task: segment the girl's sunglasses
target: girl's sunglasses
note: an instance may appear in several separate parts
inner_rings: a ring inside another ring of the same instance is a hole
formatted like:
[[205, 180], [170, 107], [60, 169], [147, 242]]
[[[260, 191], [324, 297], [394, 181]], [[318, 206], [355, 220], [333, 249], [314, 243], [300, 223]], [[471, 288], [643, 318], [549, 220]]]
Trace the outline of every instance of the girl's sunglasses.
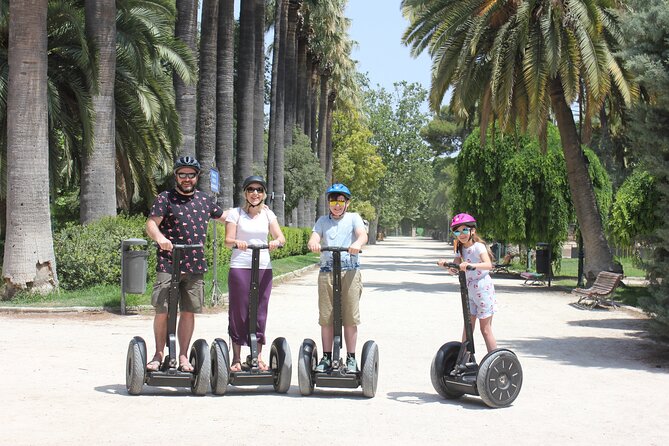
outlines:
[[461, 230], [457, 230], [453, 231], [453, 233], [456, 237], [460, 235], [461, 233], [468, 234], [471, 232], [470, 228], [465, 228], [460, 231]]

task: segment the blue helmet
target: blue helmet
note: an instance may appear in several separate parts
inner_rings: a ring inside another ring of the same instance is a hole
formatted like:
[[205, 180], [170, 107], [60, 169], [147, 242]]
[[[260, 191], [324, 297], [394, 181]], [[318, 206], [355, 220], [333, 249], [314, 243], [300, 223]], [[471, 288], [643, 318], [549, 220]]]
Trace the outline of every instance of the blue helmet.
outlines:
[[326, 192], [326, 194], [328, 197], [332, 194], [343, 195], [348, 199], [352, 199], [351, 198], [352, 195], [349, 189], [343, 184], [339, 183], [336, 183], [331, 186], [330, 186]]

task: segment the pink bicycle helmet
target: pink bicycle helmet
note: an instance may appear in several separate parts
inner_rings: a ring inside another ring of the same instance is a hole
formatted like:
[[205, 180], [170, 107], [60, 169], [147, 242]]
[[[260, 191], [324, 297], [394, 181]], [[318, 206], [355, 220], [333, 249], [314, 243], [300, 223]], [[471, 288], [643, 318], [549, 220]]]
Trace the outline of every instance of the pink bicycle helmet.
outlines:
[[466, 213], [461, 213], [454, 216], [452, 220], [450, 225], [451, 229], [453, 229], [459, 226], [464, 225], [471, 227], [476, 227], [476, 222], [475, 218], [470, 215]]

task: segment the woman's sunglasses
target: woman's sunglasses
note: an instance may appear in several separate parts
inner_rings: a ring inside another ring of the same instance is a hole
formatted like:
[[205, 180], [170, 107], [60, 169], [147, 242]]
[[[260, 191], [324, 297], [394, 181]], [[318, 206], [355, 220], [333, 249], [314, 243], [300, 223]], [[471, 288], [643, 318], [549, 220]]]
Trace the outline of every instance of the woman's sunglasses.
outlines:
[[453, 231], [453, 233], [456, 237], [460, 235], [461, 233], [468, 234], [471, 232], [470, 228], [465, 228], [461, 230], [457, 230]]
[[248, 187], [246, 190], [247, 193], [251, 193], [256, 192], [260, 194], [264, 193], [264, 188], [261, 187], [257, 188], [252, 187]]

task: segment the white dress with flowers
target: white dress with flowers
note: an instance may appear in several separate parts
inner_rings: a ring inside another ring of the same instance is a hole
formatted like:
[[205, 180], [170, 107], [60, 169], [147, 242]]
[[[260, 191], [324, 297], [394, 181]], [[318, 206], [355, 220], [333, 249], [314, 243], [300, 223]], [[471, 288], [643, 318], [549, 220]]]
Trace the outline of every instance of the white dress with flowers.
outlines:
[[[479, 319], [484, 319], [493, 315], [497, 310], [497, 305], [494, 286], [488, 270], [477, 270], [466, 271], [466, 280], [469, 298], [470, 310], [471, 315], [475, 316]], [[486, 247], [483, 243], [477, 242], [468, 248], [463, 248], [462, 256], [464, 261], [470, 263], [482, 263], [482, 254], [486, 251]]]

